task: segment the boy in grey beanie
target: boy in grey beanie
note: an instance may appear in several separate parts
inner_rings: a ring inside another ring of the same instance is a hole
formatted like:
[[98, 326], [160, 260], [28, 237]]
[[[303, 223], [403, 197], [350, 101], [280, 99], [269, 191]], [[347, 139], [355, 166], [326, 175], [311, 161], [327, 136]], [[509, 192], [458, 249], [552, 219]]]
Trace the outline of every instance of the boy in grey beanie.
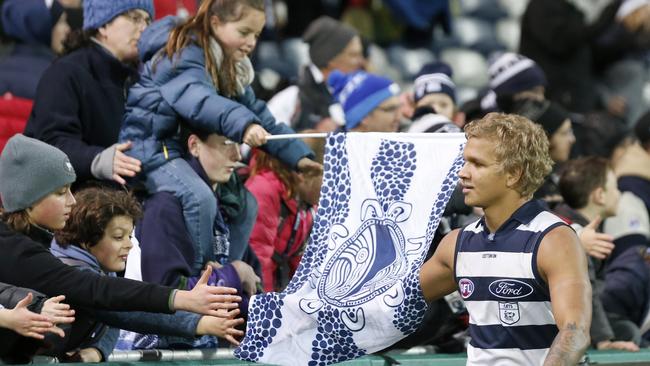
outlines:
[[18, 133], [9, 140], [0, 156], [0, 199], [3, 205], [5, 213], [20, 211], [28, 208], [49, 194], [66, 185], [73, 183], [77, 179], [74, 170], [66, 154], [57, 148], [35, 139], [27, 137]]
[[309, 53], [311, 61], [319, 68], [326, 68], [331, 60], [344, 50], [348, 44], [354, 37], [358, 35], [357, 31], [348, 25], [327, 16], [322, 16], [310, 23], [303, 36], [303, 40], [309, 44]]
[[338, 70], [345, 73], [357, 71], [363, 67], [365, 60], [363, 56], [363, 47], [361, 39], [357, 31], [348, 25], [327, 16], [321, 16], [310, 23], [302, 38], [309, 46], [310, 64], [303, 66], [299, 73], [299, 78], [296, 86], [291, 86], [277, 94], [269, 102], [268, 106], [271, 112], [278, 121], [285, 121], [297, 131], [315, 129], [325, 132], [333, 131], [345, 123], [345, 117], [340, 104], [336, 103], [327, 86], [327, 80], [331, 71]]

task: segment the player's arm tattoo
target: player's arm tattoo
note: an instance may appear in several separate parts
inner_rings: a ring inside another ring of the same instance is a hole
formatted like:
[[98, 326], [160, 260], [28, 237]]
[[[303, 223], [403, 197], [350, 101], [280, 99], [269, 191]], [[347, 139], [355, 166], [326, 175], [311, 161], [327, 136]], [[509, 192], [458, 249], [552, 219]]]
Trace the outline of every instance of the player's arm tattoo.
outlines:
[[576, 365], [584, 354], [590, 342], [589, 333], [589, 328], [584, 326], [579, 326], [574, 322], [568, 324], [562, 329], [561, 329], [555, 338], [544, 363], [544, 366], [567, 365]]

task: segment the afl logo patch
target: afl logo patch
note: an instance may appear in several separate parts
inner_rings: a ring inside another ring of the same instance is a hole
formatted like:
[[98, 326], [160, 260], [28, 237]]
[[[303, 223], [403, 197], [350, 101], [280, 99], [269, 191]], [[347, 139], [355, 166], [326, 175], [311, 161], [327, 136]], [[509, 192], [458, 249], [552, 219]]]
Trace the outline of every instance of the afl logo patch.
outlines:
[[459, 280], [459, 294], [460, 292], [462, 298], [465, 299], [469, 298], [472, 294], [474, 290], [474, 284], [470, 279], [462, 278], [464, 279]]

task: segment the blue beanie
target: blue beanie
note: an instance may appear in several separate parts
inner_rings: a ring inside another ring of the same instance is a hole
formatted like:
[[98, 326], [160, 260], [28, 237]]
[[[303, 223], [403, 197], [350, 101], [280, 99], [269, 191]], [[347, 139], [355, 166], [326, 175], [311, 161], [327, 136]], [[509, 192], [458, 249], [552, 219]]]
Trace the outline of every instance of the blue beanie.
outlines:
[[133, 9], [141, 9], [147, 12], [153, 20], [154, 16], [154, 11], [153, 0], [83, 0], [83, 13], [84, 19], [83, 30], [93, 29], [97, 29], [103, 26], [119, 15]]
[[361, 123], [364, 118], [378, 106], [387, 99], [391, 97], [399, 94], [399, 86], [389, 79], [361, 71], [348, 74], [347, 75], [335, 69], [328, 78], [328, 83], [333, 90], [334, 98], [342, 105], [345, 115], [346, 122], [345, 126], [347, 130], [351, 130]]
[[453, 72], [449, 65], [443, 62], [431, 62], [424, 65], [417, 74], [414, 83], [414, 99], [417, 102], [428, 94], [441, 93], [448, 95], [454, 102], [456, 101], [455, 92], [456, 86], [451, 78]]
[[491, 60], [488, 70], [490, 77], [489, 87], [498, 95], [510, 95], [531, 89], [538, 86], [545, 86], [547, 82], [544, 71], [532, 60], [522, 55], [510, 52], [506, 52]]

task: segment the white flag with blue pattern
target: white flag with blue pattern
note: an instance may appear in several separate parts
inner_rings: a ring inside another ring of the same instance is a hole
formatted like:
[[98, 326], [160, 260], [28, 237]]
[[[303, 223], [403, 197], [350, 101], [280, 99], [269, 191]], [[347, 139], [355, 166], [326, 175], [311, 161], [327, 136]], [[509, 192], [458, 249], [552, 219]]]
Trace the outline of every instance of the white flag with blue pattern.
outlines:
[[330, 135], [327, 140], [323, 182], [317, 215], [308, 245], [296, 273], [284, 292], [255, 295], [250, 303], [246, 336], [234, 355], [243, 360], [285, 365], [326, 365], [356, 358], [382, 349], [396, 342], [417, 329], [427, 306], [422, 295], [419, 282], [419, 271], [448, 200], [457, 182], [457, 173], [463, 163], [462, 154], [465, 138], [463, 134], [405, 134], [350, 133]]

